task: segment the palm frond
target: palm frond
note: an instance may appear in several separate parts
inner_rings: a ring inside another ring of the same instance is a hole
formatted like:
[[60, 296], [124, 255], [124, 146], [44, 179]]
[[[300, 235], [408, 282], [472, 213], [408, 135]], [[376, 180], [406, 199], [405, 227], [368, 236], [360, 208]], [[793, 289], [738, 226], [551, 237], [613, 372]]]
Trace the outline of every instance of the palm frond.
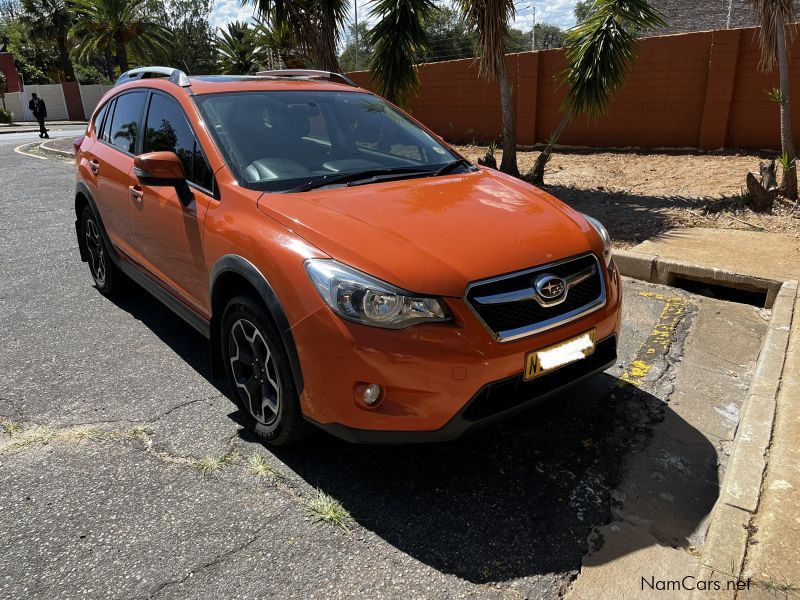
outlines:
[[778, 28], [785, 28], [787, 23], [794, 23], [795, 17], [794, 4], [792, 0], [748, 0], [748, 4], [755, 13], [760, 26], [758, 32], [761, 55], [760, 67], [764, 70], [769, 71], [774, 67], [777, 55], [778, 37]]
[[515, 5], [513, 0], [457, 0], [457, 4], [467, 25], [477, 34], [478, 48], [481, 57], [479, 71], [481, 76], [491, 80], [496, 80], [503, 76], [505, 69], [504, 58], [509, 37], [509, 25], [515, 15]]
[[561, 78], [570, 86], [562, 108], [573, 116], [585, 114], [590, 117], [596, 118], [606, 113], [610, 106], [610, 97], [624, 84], [629, 67], [636, 58], [637, 48], [636, 36], [642, 32], [666, 25], [658, 12], [652, 8], [647, 0], [596, 0], [588, 17], [566, 33], [566, 56], [567, 66]]

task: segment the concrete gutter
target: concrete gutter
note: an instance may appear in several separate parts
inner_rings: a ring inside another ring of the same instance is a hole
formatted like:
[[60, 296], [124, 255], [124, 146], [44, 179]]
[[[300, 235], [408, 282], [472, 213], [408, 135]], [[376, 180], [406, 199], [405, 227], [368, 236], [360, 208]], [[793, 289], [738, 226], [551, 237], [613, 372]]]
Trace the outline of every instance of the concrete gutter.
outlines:
[[[727, 589], [727, 581], [738, 582], [743, 569], [752, 521], [758, 507], [767, 466], [780, 386], [783, 373], [799, 282], [761, 278], [630, 251], [615, 251], [615, 261], [623, 275], [659, 284], [673, 285], [678, 277], [734, 288], [767, 293], [766, 308], [773, 308], [768, 330], [763, 342], [748, 395], [742, 406], [729, 461], [717, 501], [710, 517], [700, 564], [695, 574], [695, 581], [721, 580], [723, 589], [713, 592], [713, 598], [735, 598], [737, 588]], [[696, 590], [692, 598], [709, 598], [709, 592]]]

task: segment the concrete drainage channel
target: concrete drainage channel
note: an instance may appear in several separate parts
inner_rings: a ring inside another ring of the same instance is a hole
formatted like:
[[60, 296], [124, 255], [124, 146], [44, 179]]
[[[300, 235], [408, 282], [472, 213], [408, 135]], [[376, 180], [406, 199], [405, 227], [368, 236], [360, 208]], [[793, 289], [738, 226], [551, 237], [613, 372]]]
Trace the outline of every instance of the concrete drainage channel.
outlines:
[[[696, 581], [717, 580], [738, 580], [744, 565], [749, 533], [759, 502], [762, 484], [766, 471], [779, 391], [799, 282], [760, 278], [629, 251], [615, 251], [615, 261], [623, 275], [653, 283], [694, 290], [703, 285], [718, 291], [739, 294], [752, 303], [763, 300], [763, 307], [772, 309], [768, 330], [763, 342], [750, 388], [741, 410], [741, 416], [736, 429], [731, 456], [708, 526], [700, 564], [695, 575]], [[719, 597], [734, 598], [736, 591], [718, 591]], [[706, 597], [708, 592], [697, 589], [693, 597]]]

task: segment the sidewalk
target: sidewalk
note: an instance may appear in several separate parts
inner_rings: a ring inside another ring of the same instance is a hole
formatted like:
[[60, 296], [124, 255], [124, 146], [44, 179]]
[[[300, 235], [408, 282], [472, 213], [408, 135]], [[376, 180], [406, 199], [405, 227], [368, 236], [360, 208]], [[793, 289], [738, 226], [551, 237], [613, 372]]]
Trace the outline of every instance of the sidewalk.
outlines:
[[[39, 128], [38, 123], [34, 121], [18, 122], [16, 121], [10, 125], [0, 124], [0, 134], [38, 132]], [[85, 125], [87, 121], [46, 121], [46, 127], [51, 128], [60, 126], [75, 125]]]
[[[767, 465], [761, 486], [761, 493], [752, 510], [742, 503], [718, 501], [715, 511], [737, 510], [747, 517], [746, 532], [741, 531], [742, 524], [730, 521], [725, 526], [723, 545], [733, 546], [745, 542], [743, 567], [734, 566], [732, 575], [760, 583], [748, 591], [739, 591], [736, 598], [754, 599], [796, 596], [800, 591], [800, 466], [800, 295], [795, 302], [783, 372], [778, 391], [771, 439], [762, 460]], [[800, 239], [778, 234], [712, 229], [690, 229], [667, 233], [659, 239], [645, 242], [636, 247], [632, 251], [758, 277], [782, 280], [800, 280]], [[722, 573], [731, 573], [732, 564], [717, 564], [725, 553], [706, 548], [701, 561]]]

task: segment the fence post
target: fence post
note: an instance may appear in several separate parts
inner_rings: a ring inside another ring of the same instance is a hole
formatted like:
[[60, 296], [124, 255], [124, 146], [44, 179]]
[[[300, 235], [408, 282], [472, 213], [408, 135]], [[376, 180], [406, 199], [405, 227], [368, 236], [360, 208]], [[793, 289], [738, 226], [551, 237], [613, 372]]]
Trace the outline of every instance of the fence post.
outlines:
[[705, 97], [697, 145], [699, 149], [711, 150], [725, 148], [727, 141], [727, 134], [737, 68], [742, 30], [718, 30], [712, 32]]

